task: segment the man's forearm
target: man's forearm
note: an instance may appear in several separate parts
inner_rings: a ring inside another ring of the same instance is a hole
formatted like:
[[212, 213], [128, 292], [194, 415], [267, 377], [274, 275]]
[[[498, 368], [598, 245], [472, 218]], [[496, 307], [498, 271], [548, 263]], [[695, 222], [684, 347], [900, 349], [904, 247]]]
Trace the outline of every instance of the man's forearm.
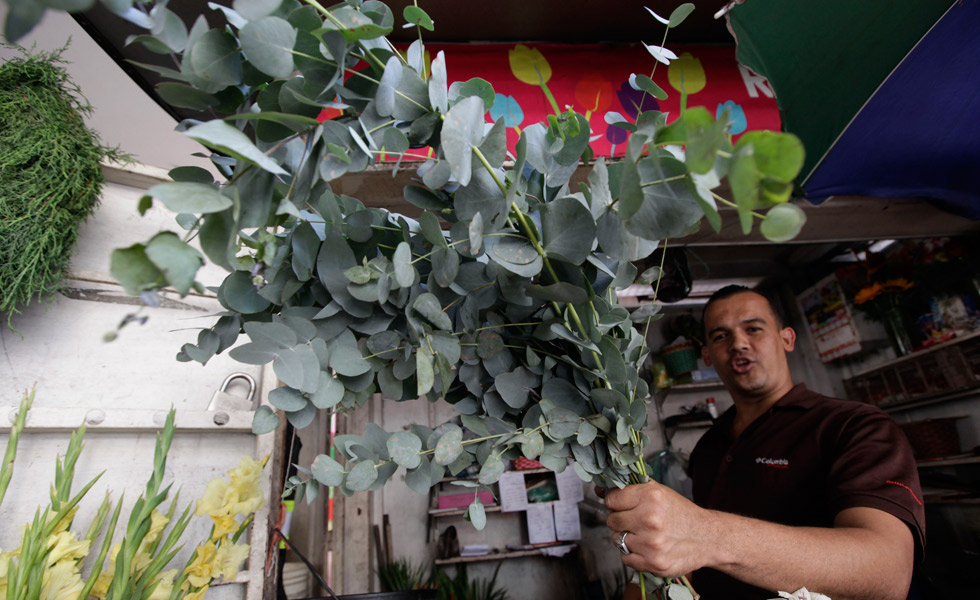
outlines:
[[834, 600], [903, 600], [906, 596], [911, 576], [914, 550], [912, 536], [906, 525], [895, 517], [873, 509], [860, 508], [844, 510], [839, 516], [834, 528], [790, 527], [715, 511], [709, 511], [711, 538], [706, 544], [706, 564], [743, 581], [767, 589], [792, 591], [802, 587], [830, 596]]

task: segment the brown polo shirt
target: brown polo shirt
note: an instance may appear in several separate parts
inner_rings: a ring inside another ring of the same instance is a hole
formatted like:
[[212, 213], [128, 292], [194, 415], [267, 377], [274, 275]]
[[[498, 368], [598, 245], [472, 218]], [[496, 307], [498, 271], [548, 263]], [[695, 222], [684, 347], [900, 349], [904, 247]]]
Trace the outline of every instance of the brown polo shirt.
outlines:
[[[798, 384], [734, 440], [732, 434], [734, 407], [724, 413], [698, 443], [691, 456], [689, 466], [695, 502], [701, 506], [792, 526], [832, 527], [836, 514], [849, 507], [868, 507], [880, 509], [906, 522], [914, 534], [917, 558], [921, 558], [925, 540], [925, 515], [916, 465], [908, 441], [895, 422], [882, 410], [867, 404], [830, 398], [816, 393]], [[767, 599], [776, 594], [741, 582], [710, 568], [697, 571], [691, 583], [704, 600]]]

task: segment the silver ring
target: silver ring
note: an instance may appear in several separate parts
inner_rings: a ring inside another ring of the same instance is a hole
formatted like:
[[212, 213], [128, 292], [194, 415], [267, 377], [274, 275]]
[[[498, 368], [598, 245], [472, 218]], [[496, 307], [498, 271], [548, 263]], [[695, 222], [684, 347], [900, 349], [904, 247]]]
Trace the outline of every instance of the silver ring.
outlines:
[[632, 553], [625, 542], [627, 536], [629, 532], [628, 531], [624, 531], [619, 534], [615, 544], [619, 550], [623, 555], [628, 555]]

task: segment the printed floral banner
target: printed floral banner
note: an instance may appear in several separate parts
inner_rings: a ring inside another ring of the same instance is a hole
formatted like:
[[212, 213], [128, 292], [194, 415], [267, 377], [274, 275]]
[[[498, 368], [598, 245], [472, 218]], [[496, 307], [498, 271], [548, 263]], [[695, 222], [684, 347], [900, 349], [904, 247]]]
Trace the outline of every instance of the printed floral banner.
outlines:
[[[503, 120], [508, 127], [508, 145], [512, 153], [521, 128], [547, 119], [547, 115], [570, 106], [588, 118], [596, 137], [591, 145], [596, 156], [623, 156], [627, 131], [606, 123], [607, 113], [618, 113], [632, 122], [640, 110], [658, 109], [667, 113], [669, 123], [680, 111], [681, 89], [687, 89], [687, 106], [703, 106], [717, 115], [727, 108], [731, 111], [734, 123], [731, 132], [735, 138], [744, 131], [763, 129], [779, 130], [781, 125], [772, 91], [767, 81], [736, 62], [735, 47], [690, 46], [671, 47], [678, 56], [667, 65], [659, 63], [642, 45], [556, 44], [426, 44], [429, 62], [441, 50], [445, 52], [449, 83], [478, 77], [488, 80], [498, 95], [487, 116], [487, 121]], [[630, 87], [630, 74], [649, 76], [655, 65], [654, 82], [667, 92], [669, 98], [661, 101]]]

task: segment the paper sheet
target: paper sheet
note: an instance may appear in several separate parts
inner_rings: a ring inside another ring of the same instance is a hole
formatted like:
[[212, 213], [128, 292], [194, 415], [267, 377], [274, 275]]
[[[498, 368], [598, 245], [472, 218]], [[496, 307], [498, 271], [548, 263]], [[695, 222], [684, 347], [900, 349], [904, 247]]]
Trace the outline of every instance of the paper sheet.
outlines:
[[575, 472], [573, 468], [566, 468], [562, 473], [555, 473], [560, 502], [578, 502], [584, 500], [584, 495], [583, 482]]
[[558, 540], [565, 541], [577, 540], [581, 539], [581, 531], [579, 510], [576, 502], [555, 502], [553, 506], [555, 524], [556, 536]]
[[552, 543], [557, 541], [556, 534], [553, 509], [551, 504], [540, 503], [527, 505], [527, 521], [529, 541], [530, 544]]
[[502, 474], [498, 482], [500, 504], [502, 512], [513, 512], [526, 510], [528, 505], [524, 474], [520, 472], [509, 471]]

